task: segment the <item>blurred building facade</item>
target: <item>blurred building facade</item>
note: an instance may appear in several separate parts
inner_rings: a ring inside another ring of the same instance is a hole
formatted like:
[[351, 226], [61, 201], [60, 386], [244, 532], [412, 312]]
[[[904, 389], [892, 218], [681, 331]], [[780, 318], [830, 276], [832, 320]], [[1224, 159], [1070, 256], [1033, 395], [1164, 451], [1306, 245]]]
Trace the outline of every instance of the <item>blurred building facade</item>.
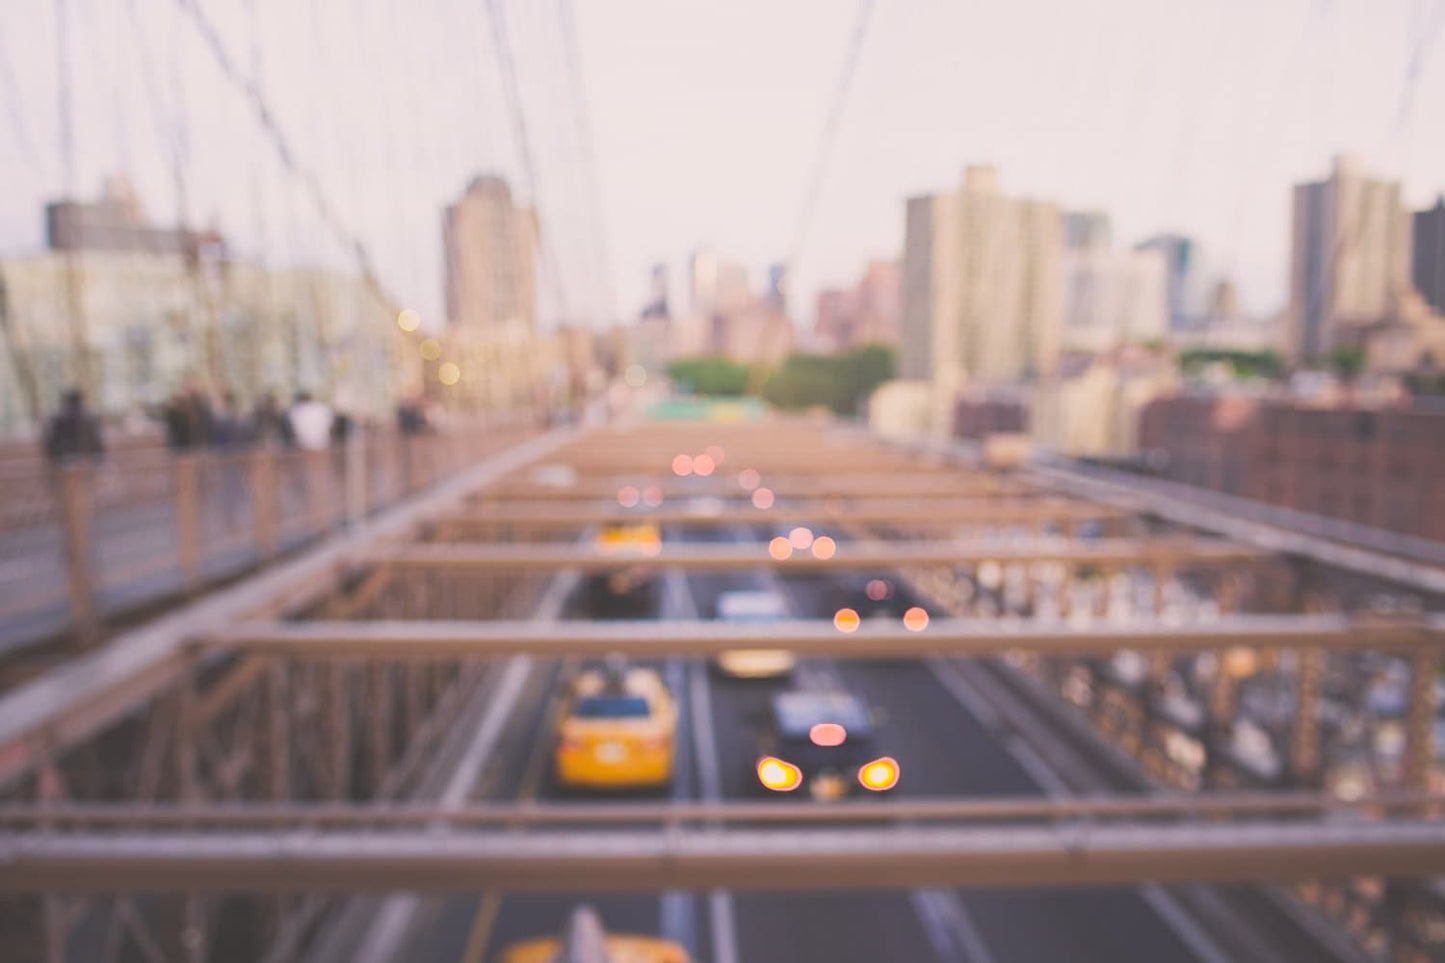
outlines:
[[741, 263], [724, 257], [711, 247], [700, 247], [692, 254], [689, 264], [689, 308], [694, 317], [707, 318], [743, 307], [752, 297], [748, 284], [748, 272]]
[[1166, 257], [1163, 252], [1156, 250], [1117, 250], [1104, 246], [1065, 250], [1062, 255], [1062, 320], [1060, 342], [1064, 351], [1103, 352], [1132, 343], [1150, 342], [1165, 339], [1169, 329]]
[[1367, 176], [1357, 159], [1342, 155], [1336, 158], [1328, 179], [1296, 185], [1293, 189], [1291, 271], [1286, 346], [1290, 361], [1307, 363], [1322, 360], [1336, 347], [1358, 346], [1368, 328], [1394, 321], [1409, 286], [1411, 225], [1402, 205], [1400, 184]]
[[1050, 374], [1058, 361], [1060, 330], [1060, 259], [1063, 231], [1061, 215], [1053, 203], [1009, 197], [1001, 192], [994, 167], [969, 166], [957, 191], [915, 198], [907, 201], [902, 293], [902, 333], [901, 378], [929, 381], [934, 393], [932, 424], [934, 432], [946, 434], [952, 424], [954, 401], [965, 384], [1014, 383]]
[[[399, 329], [392, 311], [360, 277], [324, 268], [279, 268], [230, 257], [223, 238], [192, 245], [188, 238], [213, 236], [150, 227], [133, 205], [124, 222], [85, 213], [86, 205], [50, 205], [60, 220], [52, 239], [66, 247], [0, 260], [7, 317], [7, 352], [0, 359], [0, 430], [10, 433], [29, 431], [68, 386], [81, 386], [95, 411], [113, 418], [161, 404], [185, 384], [232, 394], [244, 406], [269, 393], [284, 401], [301, 389], [346, 404], [359, 414], [385, 414], [400, 395], [419, 386], [422, 373], [408, 335]], [[97, 233], [88, 229], [97, 217], [109, 227]], [[102, 205], [119, 203], [112, 195]], [[178, 251], [170, 241], [184, 240]]]
[[538, 227], [534, 209], [517, 205], [507, 181], [491, 174], [474, 177], [459, 200], [445, 209], [443, 221], [444, 249], [446, 268], [446, 308], [449, 320], [471, 329], [501, 329], [518, 320], [531, 332], [537, 329], [537, 259]]
[[1414, 214], [1412, 236], [1413, 244], [1411, 277], [1415, 287], [1432, 310], [1445, 316], [1445, 195], [1440, 195], [1432, 207]]
[[1438, 483], [1445, 466], [1445, 410], [1402, 406], [1367, 407], [1341, 399], [1328, 404], [1309, 404], [1300, 400], [1231, 394], [1219, 396], [1177, 396], [1158, 399], [1146, 407], [1139, 427], [1142, 448], [1164, 453], [1163, 474], [1170, 479], [1309, 513], [1433, 539], [1445, 539], [1445, 487]]
[[896, 344], [900, 337], [902, 273], [899, 261], [876, 259], [870, 261], [863, 275], [855, 285], [849, 288], [827, 289], [819, 291], [813, 334], [818, 347], [829, 351], [846, 350], [868, 343]]
[[1135, 245], [1135, 250], [1157, 252], [1164, 258], [1166, 274], [1168, 315], [1171, 330], [1189, 327], [1197, 312], [1201, 282], [1198, 245], [1190, 238], [1176, 233], [1166, 233], [1153, 236]]

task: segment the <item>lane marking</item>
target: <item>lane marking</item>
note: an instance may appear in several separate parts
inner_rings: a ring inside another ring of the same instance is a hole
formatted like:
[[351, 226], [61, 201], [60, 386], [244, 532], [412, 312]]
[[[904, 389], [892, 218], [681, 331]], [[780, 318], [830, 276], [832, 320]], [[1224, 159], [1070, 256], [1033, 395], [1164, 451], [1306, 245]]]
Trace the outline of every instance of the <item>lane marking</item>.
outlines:
[[[706, 666], [700, 659], [693, 659], [688, 662], [688, 684], [693, 742], [693, 754], [702, 798], [706, 801], [722, 800], [722, 784]], [[710, 963], [739, 963], [733, 900], [731, 891], [713, 888], [708, 895], [712, 950]], [[669, 571], [678, 577], [669, 584], [678, 612], [689, 612], [691, 618], [698, 618], [696, 603], [686, 580], [678, 569]]]
[[482, 895], [461, 959], [461, 963], [480, 963], [489, 944], [499, 914], [502, 901], [501, 897], [496, 891], [488, 890]]
[[909, 891], [909, 900], [922, 923], [929, 940], [939, 960], [945, 963], [994, 963], [995, 958], [963, 901], [956, 891], [929, 888]]

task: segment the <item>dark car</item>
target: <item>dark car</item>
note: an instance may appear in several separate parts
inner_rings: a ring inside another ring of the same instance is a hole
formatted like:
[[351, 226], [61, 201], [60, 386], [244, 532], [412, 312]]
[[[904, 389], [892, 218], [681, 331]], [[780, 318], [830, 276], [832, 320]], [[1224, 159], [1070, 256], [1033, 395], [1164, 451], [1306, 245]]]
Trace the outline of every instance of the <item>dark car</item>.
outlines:
[[909, 608], [917, 603], [900, 584], [896, 576], [889, 574], [864, 574], [849, 575], [839, 582], [828, 595], [827, 607], [831, 613], [844, 608], [850, 608], [857, 612], [861, 618], [900, 618]]
[[892, 789], [899, 779], [898, 761], [880, 751], [876, 738], [877, 714], [848, 692], [832, 691], [788, 691], [775, 694], [770, 701], [766, 726], [759, 735], [757, 756], [749, 782], [759, 793], [781, 795], [803, 790], [814, 799], [825, 800], [841, 798], [855, 792], [884, 792]]

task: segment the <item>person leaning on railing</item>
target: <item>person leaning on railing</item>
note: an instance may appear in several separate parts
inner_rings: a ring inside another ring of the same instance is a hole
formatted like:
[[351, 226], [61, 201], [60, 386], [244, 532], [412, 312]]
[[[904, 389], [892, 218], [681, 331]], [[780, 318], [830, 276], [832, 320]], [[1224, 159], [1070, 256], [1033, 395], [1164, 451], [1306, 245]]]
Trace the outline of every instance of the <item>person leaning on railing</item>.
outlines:
[[86, 408], [83, 391], [73, 388], [63, 392], [60, 410], [51, 417], [47, 425], [45, 437], [45, 455], [52, 464], [59, 464], [81, 458], [88, 458], [98, 462], [105, 454], [102, 428], [98, 418]]

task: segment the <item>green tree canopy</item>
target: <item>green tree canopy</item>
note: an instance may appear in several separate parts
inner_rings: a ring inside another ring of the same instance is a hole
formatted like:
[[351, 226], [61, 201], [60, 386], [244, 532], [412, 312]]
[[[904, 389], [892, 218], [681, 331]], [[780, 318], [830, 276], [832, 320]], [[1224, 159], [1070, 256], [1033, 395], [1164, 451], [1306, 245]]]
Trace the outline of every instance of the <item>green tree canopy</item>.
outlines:
[[747, 366], [720, 355], [675, 360], [668, 367], [669, 374], [682, 391], [699, 395], [733, 397], [744, 395], [748, 387], [750, 370]]

